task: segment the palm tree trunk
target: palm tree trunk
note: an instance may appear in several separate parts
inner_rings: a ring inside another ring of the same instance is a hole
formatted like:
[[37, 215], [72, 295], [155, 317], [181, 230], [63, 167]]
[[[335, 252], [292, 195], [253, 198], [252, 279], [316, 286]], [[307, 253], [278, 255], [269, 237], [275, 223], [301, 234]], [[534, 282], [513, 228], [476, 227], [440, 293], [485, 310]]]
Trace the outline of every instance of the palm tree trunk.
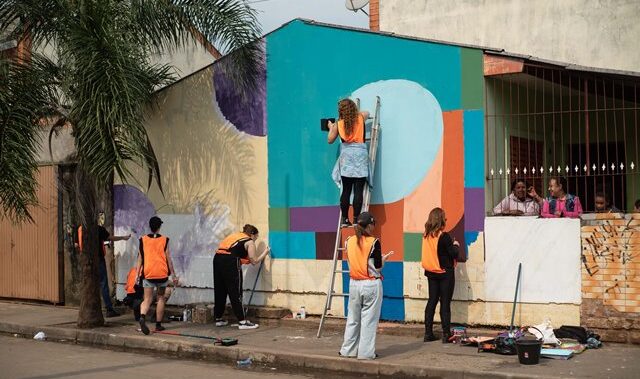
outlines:
[[101, 297], [99, 287], [99, 273], [98, 266], [102, 251], [98, 237], [99, 233], [97, 219], [100, 205], [98, 200], [105, 191], [100, 191], [94, 180], [86, 173], [82, 167], [78, 166], [76, 174], [76, 185], [75, 185], [79, 219], [84, 229], [82, 235], [83, 250], [80, 255], [81, 275], [80, 298], [80, 306], [77, 323], [78, 328], [91, 328], [104, 325], [101, 303]]
[[77, 323], [78, 328], [91, 328], [104, 325], [104, 321], [101, 304], [101, 297], [99, 287], [99, 278], [98, 263], [100, 258], [98, 254], [102, 254], [100, 248], [98, 237], [98, 226], [95, 220], [92, 222], [87, 222], [84, 226], [85, 230], [83, 233], [83, 250], [80, 255], [81, 275], [82, 282], [80, 288], [80, 306]]

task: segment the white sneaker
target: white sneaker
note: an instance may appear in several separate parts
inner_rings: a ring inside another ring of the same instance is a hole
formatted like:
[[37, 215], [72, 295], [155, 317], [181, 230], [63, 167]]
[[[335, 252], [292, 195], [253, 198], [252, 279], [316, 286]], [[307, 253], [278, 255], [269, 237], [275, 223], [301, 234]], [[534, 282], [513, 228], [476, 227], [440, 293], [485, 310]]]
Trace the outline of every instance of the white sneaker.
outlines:
[[228, 322], [226, 320], [220, 319], [218, 321], [217, 319], [215, 323], [216, 327], [223, 327], [228, 325]]
[[238, 324], [238, 328], [241, 330], [255, 329], [259, 327], [259, 325], [253, 323], [248, 320], [244, 320], [246, 321], [243, 321]]

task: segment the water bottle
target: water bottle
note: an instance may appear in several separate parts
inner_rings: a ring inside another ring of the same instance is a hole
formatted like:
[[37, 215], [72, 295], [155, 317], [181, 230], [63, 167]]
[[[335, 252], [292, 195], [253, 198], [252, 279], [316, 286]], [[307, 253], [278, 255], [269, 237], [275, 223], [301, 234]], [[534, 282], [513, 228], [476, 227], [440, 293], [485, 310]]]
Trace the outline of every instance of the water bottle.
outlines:
[[185, 309], [183, 311], [182, 321], [187, 323], [189, 316], [188, 308], [186, 306]]
[[306, 310], [304, 306], [303, 305], [300, 309], [299, 313], [300, 317], [300, 319], [305, 319], [306, 317]]
[[252, 360], [249, 356], [248, 358], [242, 360], [238, 360], [237, 363], [237, 367], [240, 368], [245, 368], [250, 367], [252, 363]]

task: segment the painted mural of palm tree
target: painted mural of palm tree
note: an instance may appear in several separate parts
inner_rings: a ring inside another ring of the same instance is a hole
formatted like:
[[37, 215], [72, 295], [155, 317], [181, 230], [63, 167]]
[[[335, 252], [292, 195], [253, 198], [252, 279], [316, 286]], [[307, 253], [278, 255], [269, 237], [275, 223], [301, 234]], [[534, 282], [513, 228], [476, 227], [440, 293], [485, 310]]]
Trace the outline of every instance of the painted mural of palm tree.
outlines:
[[[115, 174], [125, 181], [131, 178], [131, 162], [147, 169], [150, 183], [154, 180], [161, 186], [158, 163], [144, 126], [146, 114], [155, 104], [154, 90], [173, 81], [173, 66], [162, 64], [152, 64], [149, 59], [153, 54], [181, 47], [192, 41], [194, 32], [200, 33], [222, 53], [234, 51], [228, 58], [235, 69], [230, 74], [240, 91], [251, 91], [259, 75], [261, 49], [257, 41], [260, 31], [254, 11], [242, 0], [5, 0], [0, 3], [0, 30], [23, 45], [31, 45], [30, 53], [8, 62], [5, 58], [0, 65], [0, 217], [8, 217], [17, 223], [30, 220], [30, 208], [36, 205], [36, 155], [39, 148], [38, 132], [45, 123], [54, 130], [64, 125], [72, 125], [76, 151], [75, 198], [79, 220], [87, 231], [83, 236], [81, 303], [78, 321], [78, 327], [93, 327], [103, 324], [97, 281], [97, 259], [100, 249], [98, 241], [96, 216], [99, 209], [103, 209]], [[45, 48], [53, 53], [44, 55]]]

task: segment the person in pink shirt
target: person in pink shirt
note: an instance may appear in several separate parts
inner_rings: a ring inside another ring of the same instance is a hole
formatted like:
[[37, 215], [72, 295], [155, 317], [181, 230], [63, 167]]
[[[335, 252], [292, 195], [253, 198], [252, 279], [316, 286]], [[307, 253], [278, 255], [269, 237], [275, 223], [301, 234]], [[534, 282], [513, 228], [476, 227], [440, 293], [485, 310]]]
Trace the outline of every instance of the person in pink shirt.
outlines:
[[548, 189], [550, 194], [546, 199], [542, 199], [535, 191], [532, 186], [529, 191], [529, 195], [539, 202], [542, 202], [541, 217], [546, 218], [558, 218], [562, 217], [567, 218], [579, 218], [583, 211], [579, 198], [574, 195], [566, 193], [567, 183], [566, 179], [563, 177], [552, 177], [549, 181], [549, 185]]

